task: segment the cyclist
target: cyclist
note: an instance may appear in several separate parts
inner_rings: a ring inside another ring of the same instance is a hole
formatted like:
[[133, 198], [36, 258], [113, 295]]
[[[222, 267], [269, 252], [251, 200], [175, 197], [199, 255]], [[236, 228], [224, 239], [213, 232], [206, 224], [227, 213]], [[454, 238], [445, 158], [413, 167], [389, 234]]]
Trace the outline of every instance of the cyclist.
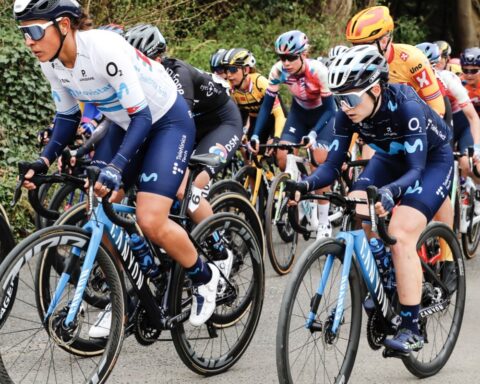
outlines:
[[[250, 148], [253, 152], [258, 152], [258, 144], [275, 101], [281, 84], [286, 84], [293, 97], [291, 108], [280, 141], [284, 143], [304, 143], [308, 149], [313, 146], [316, 163], [322, 163], [326, 158], [332, 135], [333, 117], [336, 110], [335, 102], [327, 85], [327, 68], [317, 60], [307, 58], [309, 45], [307, 36], [302, 31], [294, 30], [283, 33], [278, 37], [275, 43], [275, 51], [280, 60], [272, 67], [269, 77], [269, 84], [258, 115], [254, 131], [249, 144]], [[320, 201], [318, 205], [318, 211], [319, 225], [316, 237], [328, 237], [331, 233], [331, 227], [328, 220], [329, 202]], [[284, 170], [286, 166], [286, 151], [277, 151], [277, 158], [280, 169]]]
[[451, 58], [452, 49], [449, 43], [443, 40], [439, 40], [434, 42], [439, 48], [441, 56], [437, 65], [436, 63], [436, 68], [442, 70], [447, 70], [452, 72], [458, 75], [461, 71], [461, 67], [459, 61], [458, 63], [459, 58]]
[[210, 60], [210, 69], [212, 74], [216, 75], [225, 80], [227, 80], [227, 74], [225, 70], [225, 69], [221, 63], [224, 55], [227, 51], [227, 50], [223, 48], [219, 49], [211, 55]]
[[344, 52], [348, 49], [348, 47], [344, 45], [338, 45], [331, 48], [328, 53], [328, 61], [325, 65], [328, 67], [338, 55]]
[[480, 115], [480, 47], [474, 47], [472, 48], [468, 48], [462, 52], [460, 59], [462, 68], [463, 76], [463, 81], [465, 82], [465, 86], [469, 94], [471, 100], [478, 114]]
[[[228, 80], [230, 84], [233, 99], [241, 111], [244, 129], [244, 141], [247, 141], [252, 135], [260, 108], [264, 99], [268, 85], [268, 80], [263, 76], [255, 71], [256, 62], [255, 58], [251, 52], [243, 48], [235, 48], [227, 51], [222, 59], [222, 63], [226, 71]], [[260, 143], [266, 143], [269, 137], [278, 142], [285, 124], [286, 114], [279, 96], [277, 96], [266, 124], [266, 129], [264, 129], [260, 138]]]
[[394, 23], [387, 7], [383, 6], [376, 6], [362, 10], [351, 18], [347, 24], [346, 31], [346, 39], [353, 44], [374, 44], [387, 60], [389, 65], [389, 82], [394, 83], [405, 83], [411, 85], [425, 102], [441, 116], [445, 114], [445, 106], [439, 86], [432, 69], [420, 50], [410, 45], [393, 43], [392, 35], [394, 28]]
[[41, 69], [50, 83], [57, 112], [52, 138], [36, 161], [32, 162], [24, 184], [29, 190], [35, 187], [28, 179], [35, 173], [46, 173], [51, 164], [74, 135], [80, 120], [78, 100], [96, 103], [100, 111], [114, 123], [96, 149], [94, 160], [102, 169], [94, 188], [98, 196], [104, 197], [113, 190], [112, 199], [117, 199], [122, 180], [127, 186], [135, 182], [140, 174], [136, 205], [136, 212], [139, 226], [148, 238], [165, 249], [167, 253], [186, 269], [195, 285], [190, 321], [195, 325], [200, 325], [209, 318], [215, 309], [215, 299], [219, 276], [218, 268], [202, 261], [183, 228], [168, 218], [169, 211], [183, 177], [194, 143], [195, 127], [189, 114], [187, 104], [181, 97], [177, 97], [176, 86], [161, 65], [148, 59], [118, 35], [107, 31], [93, 30], [82, 32], [78, 31], [85, 17], [78, 3], [73, 0], [16, 0], [14, 4], [14, 15], [25, 38], [25, 42], [40, 62]]
[[[177, 91], [186, 101], [191, 111], [196, 127], [195, 154], [213, 153], [219, 155], [221, 162], [217, 167], [209, 167], [195, 179], [194, 184], [198, 189], [198, 193], [209, 183], [211, 179], [229, 163], [239, 146], [242, 134], [242, 124], [239, 110], [228, 94], [228, 82], [217, 82], [211, 75], [177, 59], [164, 56], [167, 47], [165, 39], [157, 27], [149, 24], [141, 24], [127, 31], [126, 38], [130, 44], [151, 59], [162, 64], [177, 86]], [[214, 213], [205, 198], [201, 198], [200, 203], [189, 212], [194, 222], [197, 223]], [[231, 265], [233, 256], [231, 256], [226, 264]], [[180, 192], [178, 197], [182, 198], [184, 192]], [[181, 185], [181, 191], [183, 191], [185, 185]], [[229, 268], [225, 272], [228, 277]], [[185, 174], [184, 183], [187, 179]]]
[[[426, 225], [445, 201], [451, 185], [453, 170], [453, 155], [449, 142], [451, 137], [450, 130], [440, 116], [424, 103], [409, 85], [387, 83], [389, 74], [387, 62], [377, 48], [370, 45], [359, 45], [351, 48], [335, 59], [329, 69], [329, 86], [342, 110], [336, 112], [334, 142], [326, 160], [314, 173], [293, 187], [302, 193], [330, 184], [338, 176], [354, 131], [360, 134], [363, 140], [374, 148], [376, 152], [353, 187], [350, 196], [366, 198], [365, 190], [368, 185], [377, 185], [380, 200], [375, 205], [376, 213], [383, 217], [399, 202], [391, 217], [389, 233], [397, 238], [397, 242], [391, 249], [396, 272], [397, 290], [399, 298], [401, 323], [395, 336], [385, 341], [387, 347], [402, 353], [420, 350], [425, 342], [418, 328], [418, 315], [422, 285], [422, 272], [416, 246], [419, 237]], [[359, 213], [369, 215], [366, 206], [358, 206]]]

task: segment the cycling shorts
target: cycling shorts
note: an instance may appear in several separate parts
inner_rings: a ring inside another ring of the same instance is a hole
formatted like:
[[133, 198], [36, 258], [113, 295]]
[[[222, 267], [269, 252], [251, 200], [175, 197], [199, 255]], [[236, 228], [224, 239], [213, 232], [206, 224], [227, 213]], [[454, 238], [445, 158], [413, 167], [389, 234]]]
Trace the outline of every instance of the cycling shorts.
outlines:
[[[195, 126], [193, 120], [190, 116], [188, 107], [183, 97], [177, 97], [175, 102], [168, 112], [153, 124], [150, 132], [147, 138], [125, 169], [122, 176], [122, 181], [127, 189], [138, 182], [138, 191], [143, 192], [148, 192], [174, 199], [176, 195], [188, 165], [188, 162], [193, 150], [195, 134]], [[96, 149], [92, 164], [104, 168], [113, 158], [123, 141], [126, 131], [116, 124], [112, 123], [109, 130]]]
[[471, 136], [470, 123], [462, 110], [453, 114], [453, 144], [457, 143], [458, 151], [462, 153], [466, 153], [468, 151], [468, 147], [472, 147], [474, 144], [472, 134]]
[[[400, 200], [400, 205], [409, 206], [421, 212], [426, 217], [427, 222], [432, 219], [449, 193], [451, 187], [453, 176], [453, 155], [450, 145], [447, 144], [428, 155], [425, 168], [422, 174], [421, 179], [416, 182], [414, 186], [410, 187]], [[354, 190], [365, 190], [370, 185], [374, 185], [380, 188], [398, 179], [408, 171], [406, 164], [395, 157], [383, 155], [377, 152], [370, 160], [364, 170], [360, 175], [358, 180], [351, 189]]]

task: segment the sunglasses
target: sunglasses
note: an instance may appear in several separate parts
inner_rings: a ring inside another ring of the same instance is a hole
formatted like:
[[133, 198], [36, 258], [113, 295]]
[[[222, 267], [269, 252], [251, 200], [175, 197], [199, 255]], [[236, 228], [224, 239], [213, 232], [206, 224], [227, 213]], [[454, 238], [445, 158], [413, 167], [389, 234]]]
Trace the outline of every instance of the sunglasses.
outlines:
[[462, 72], [467, 75], [474, 75], [478, 73], [480, 69], [479, 68], [471, 69], [462, 68]]
[[224, 74], [225, 72], [225, 68], [223, 67], [215, 67], [213, 68], [212, 69], [213, 73]]
[[377, 82], [372, 83], [372, 84], [366, 88], [358, 92], [353, 92], [338, 94], [334, 94], [334, 97], [339, 107], [342, 108], [352, 109], [358, 106], [362, 101], [362, 96], [369, 90], [374, 86], [378, 84], [378, 80]]
[[282, 62], [289, 61], [287, 62], [292, 62], [298, 60], [300, 56], [299, 55], [285, 54], [281, 54], [277, 56], [279, 57], [279, 58]]
[[226, 68], [226, 71], [229, 73], [233, 74], [237, 73], [240, 68], [236, 66], [230, 66]]
[[63, 17], [60, 17], [55, 20], [50, 21], [42, 24], [33, 24], [26, 26], [18, 26], [18, 27], [24, 35], [25, 39], [30, 39], [34, 41], [38, 41], [42, 39], [45, 35], [45, 30], [56, 22], [60, 21]]

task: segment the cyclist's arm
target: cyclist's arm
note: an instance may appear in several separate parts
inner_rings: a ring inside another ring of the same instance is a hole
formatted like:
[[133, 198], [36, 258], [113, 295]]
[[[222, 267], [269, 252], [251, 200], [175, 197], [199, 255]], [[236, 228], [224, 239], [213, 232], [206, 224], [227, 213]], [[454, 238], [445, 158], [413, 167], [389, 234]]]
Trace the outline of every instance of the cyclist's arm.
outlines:
[[193, 113], [194, 102], [195, 98], [195, 86], [193, 77], [188, 68], [182, 65], [176, 65], [174, 74], [178, 79], [179, 83], [181, 84], [181, 88], [178, 89], [179, 94], [181, 94], [187, 103], [190, 109]]
[[336, 107], [333, 95], [329, 95], [331, 96], [324, 97], [322, 98], [322, 102], [324, 107], [324, 111], [312, 130], [318, 135], [329, 121], [335, 114], [336, 110]]
[[352, 126], [351, 122], [342, 111], [337, 111], [333, 139], [326, 161], [322, 164], [310, 175], [304, 181], [308, 183], [308, 190], [313, 190], [330, 185], [340, 174], [341, 166], [345, 160], [351, 139], [353, 135]]
[[468, 103], [462, 107], [462, 111], [463, 111], [466, 117], [469, 122], [471, 133], [473, 138], [474, 144], [480, 144], [480, 119], [472, 103], [470, 102]]
[[265, 97], [263, 99], [262, 103], [257, 119], [253, 135], [260, 137], [263, 130], [265, 126], [269, 116], [271, 114], [274, 103], [278, 94], [279, 89], [279, 85], [269, 85], [266, 91]]
[[[122, 50], [112, 45], [105, 50], [104, 48], [98, 58], [98, 67], [100, 72], [103, 76], [114, 89], [121, 105], [126, 111], [131, 119], [124, 138], [120, 147], [110, 163], [120, 170], [123, 171], [128, 163], [138, 150], [147, 137], [151, 129], [152, 123], [152, 116], [135, 69], [128, 57]], [[107, 69], [112, 62], [119, 68], [113, 76]], [[142, 59], [147, 65], [151, 65], [150, 60], [146, 57]]]
[[410, 61], [410, 65], [413, 69], [418, 68], [412, 73], [411, 78], [414, 87], [421, 98], [434, 110], [442, 117], [445, 115], [445, 105], [436, 75], [426, 59], [415, 61], [414, 58]]
[[[277, 95], [274, 101], [271, 113], [274, 117], [275, 121], [274, 128], [274, 137], [280, 138], [285, 124], [286, 118], [284, 113], [279, 95]], [[260, 75], [257, 79], [255, 85], [259, 92], [262, 96], [262, 100], [263, 100], [267, 90], [269, 86], [269, 82], [265, 77]]]

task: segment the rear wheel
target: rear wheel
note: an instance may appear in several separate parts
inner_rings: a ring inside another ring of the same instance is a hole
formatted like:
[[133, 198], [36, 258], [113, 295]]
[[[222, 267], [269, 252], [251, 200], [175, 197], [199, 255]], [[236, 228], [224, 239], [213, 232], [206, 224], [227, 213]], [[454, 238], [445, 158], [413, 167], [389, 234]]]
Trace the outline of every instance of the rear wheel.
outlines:
[[[471, 259], [475, 257], [478, 246], [480, 242], [480, 222], [468, 227], [467, 233], [462, 234], [461, 238], [463, 253], [467, 259]], [[468, 209], [467, 215], [469, 222], [472, 222], [476, 217], [474, 210], [474, 204], [475, 194], [470, 192], [468, 206], [467, 211]]]
[[[419, 318], [420, 329], [425, 338], [425, 345], [420, 351], [411, 353], [408, 357], [403, 358], [403, 362], [408, 370], [416, 376], [421, 378], [435, 375], [447, 362], [456, 344], [461, 328], [465, 305], [465, 296], [466, 290], [465, 283], [464, 264], [460, 247], [454, 233], [446, 225], [439, 223], [430, 223], [422, 234], [417, 244], [417, 248], [422, 261], [424, 273], [421, 307]], [[449, 248], [453, 257], [453, 269], [447, 268], [446, 263], [442, 261], [440, 246], [440, 239], [444, 240]], [[439, 280], [443, 283], [445, 288], [440, 285]]]
[[288, 173], [282, 173], [275, 177], [270, 187], [265, 216], [265, 233], [267, 250], [273, 269], [280, 275], [288, 274], [293, 266], [297, 250], [298, 233], [292, 228], [288, 218], [287, 204], [288, 198], [284, 191], [285, 181], [291, 179]]

